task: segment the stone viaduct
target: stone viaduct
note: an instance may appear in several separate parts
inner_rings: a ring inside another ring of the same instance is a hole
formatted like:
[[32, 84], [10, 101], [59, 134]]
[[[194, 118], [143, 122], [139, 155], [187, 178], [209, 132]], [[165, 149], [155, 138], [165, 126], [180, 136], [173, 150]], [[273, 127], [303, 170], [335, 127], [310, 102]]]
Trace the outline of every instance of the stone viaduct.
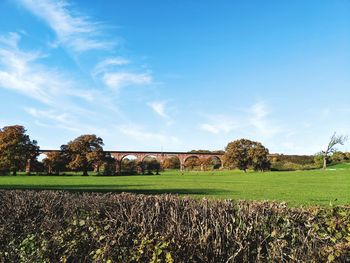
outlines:
[[[110, 153], [116, 161], [116, 172], [119, 173], [121, 172], [121, 165], [123, 159], [129, 156], [133, 156], [137, 162], [143, 162], [146, 157], [152, 157], [157, 159], [161, 164], [168, 158], [173, 157], [178, 157], [180, 164], [180, 170], [184, 170], [186, 160], [192, 157], [200, 159], [216, 158], [220, 160], [221, 168], [223, 167], [223, 153], [208, 152], [169, 152], [147, 151], [104, 151], [105, 154]], [[38, 150], [42, 154], [46, 154], [50, 152], [60, 152], [60, 150]], [[30, 173], [30, 161], [27, 165], [26, 171]], [[203, 171], [203, 164], [201, 168]]]

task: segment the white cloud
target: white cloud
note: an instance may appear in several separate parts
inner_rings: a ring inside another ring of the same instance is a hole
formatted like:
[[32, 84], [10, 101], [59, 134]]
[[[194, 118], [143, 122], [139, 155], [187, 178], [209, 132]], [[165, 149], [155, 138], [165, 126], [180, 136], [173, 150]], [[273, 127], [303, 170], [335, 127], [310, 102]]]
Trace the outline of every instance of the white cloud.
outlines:
[[169, 118], [165, 111], [165, 107], [166, 103], [163, 101], [152, 101], [154, 102], [149, 102], [148, 105], [149, 106], [153, 109], [152, 110], [162, 117], [165, 118]]
[[221, 130], [215, 125], [206, 123], [205, 124], [201, 124], [200, 127], [200, 129], [214, 134], [219, 134]]
[[253, 137], [257, 139], [265, 140], [272, 137], [285, 130], [279, 124], [274, 121], [269, 116], [270, 112], [266, 103], [262, 102], [257, 102], [251, 106], [246, 110], [238, 114], [234, 117], [226, 115], [211, 115], [207, 116], [208, 121], [203, 123], [199, 125], [199, 128], [204, 131], [214, 134], [245, 134], [246, 136]]
[[92, 74], [94, 77], [102, 73], [104, 73], [108, 71], [111, 67], [126, 65], [130, 63], [130, 61], [126, 59], [119, 57], [110, 57], [112, 58], [107, 58], [101, 61], [97, 64], [93, 70]]
[[277, 125], [275, 123], [271, 123], [267, 118], [270, 112], [269, 111], [267, 105], [263, 102], [256, 102], [249, 110], [250, 117], [249, 120], [249, 124], [253, 126], [256, 130], [258, 134], [263, 136], [270, 137], [275, 135], [280, 132], [281, 132], [281, 128]]
[[20, 36], [18, 33], [14, 32], [10, 32], [8, 35], [4, 36], [0, 36], [0, 43], [3, 45], [16, 49], [19, 41], [21, 37]]
[[61, 0], [18, 0], [20, 3], [35, 15], [45, 21], [56, 34], [58, 39], [58, 43], [64, 45], [77, 52], [81, 52], [89, 50], [100, 49], [107, 49], [113, 46], [115, 44], [100, 39], [99, 32], [99, 24], [90, 20], [87, 16], [84, 16], [74, 13], [68, 9], [69, 5], [67, 1]]
[[152, 83], [152, 76], [148, 73], [142, 73], [122, 72], [115, 72], [111, 73], [105, 73], [102, 79], [105, 85], [110, 88], [117, 91], [118, 90], [123, 87], [127, 86], [136, 85], [147, 85]]
[[180, 144], [180, 140], [177, 137], [165, 134], [159, 133], [154, 133], [146, 131], [146, 130], [139, 126], [135, 125], [124, 125], [120, 127], [119, 126], [119, 131], [124, 134], [133, 139], [134, 140], [141, 142], [145, 144], [153, 145], [157, 143], [165, 145], [169, 145], [173, 144], [177, 145]]
[[77, 84], [68, 77], [57, 70], [53, 70], [43, 66], [38, 61], [46, 56], [40, 52], [24, 51], [18, 48], [18, 43], [20, 40], [20, 36], [15, 33], [11, 33], [6, 36], [1, 36], [0, 41], [0, 87], [12, 90], [33, 98], [43, 103], [53, 105], [66, 100], [61, 97], [78, 97], [90, 101], [94, 98], [94, 90], [85, 90], [83, 91], [76, 88]]
[[239, 127], [239, 123], [231, 118], [227, 116], [221, 115], [212, 115], [208, 117], [210, 122], [206, 123], [200, 124], [199, 128], [204, 131], [209, 132], [213, 134], [228, 133], [234, 130]]
[[49, 110], [38, 110], [35, 108], [24, 108], [26, 112], [33, 116], [33, 117], [40, 118], [44, 118], [53, 120], [58, 121], [62, 123], [67, 123], [69, 122], [69, 118], [67, 113], [60, 113], [56, 111], [51, 109]]

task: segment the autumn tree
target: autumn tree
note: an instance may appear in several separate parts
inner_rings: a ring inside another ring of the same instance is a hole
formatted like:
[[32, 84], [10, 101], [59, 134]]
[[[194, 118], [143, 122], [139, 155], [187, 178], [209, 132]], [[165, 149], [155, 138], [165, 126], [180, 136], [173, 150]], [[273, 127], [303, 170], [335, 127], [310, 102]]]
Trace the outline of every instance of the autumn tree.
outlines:
[[67, 166], [71, 169], [78, 171], [83, 171], [83, 175], [86, 176], [88, 175], [88, 169], [92, 167], [96, 163], [100, 162], [104, 158], [103, 151], [103, 142], [102, 138], [98, 137], [95, 135], [82, 135], [71, 141], [66, 145], [62, 145], [61, 148], [62, 152], [67, 155], [69, 161]]
[[261, 143], [257, 142], [253, 142], [248, 152], [251, 162], [250, 164], [252, 168], [256, 171], [263, 171], [270, 170], [271, 166], [271, 163], [268, 157], [269, 153], [269, 150], [262, 145]]
[[190, 157], [185, 160], [185, 164], [184, 164], [186, 168], [186, 169], [193, 170], [196, 168], [198, 168], [200, 166], [200, 162], [199, 158], [195, 156], [192, 156]]
[[45, 168], [49, 175], [55, 173], [53, 174], [59, 175], [60, 171], [64, 170], [68, 161], [66, 156], [64, 153], [55, 151], [56, 152], [51, 152], [47, 153], [47, 157], [43, 159], [43, 163]]
[[323, 157], [323, 169], [326, 169], [327, 167], [327, 162], [330, 155], [336, 151], [335, 145], [344, 145], [345, 141], [347, 140], [347, 136], [339, 135], [338, 136], [335, 132], [330, 139], [330, 140], [325, 150], [321, 152], [321, 153]]
[[225, 166], [232, 168], [237, 168], [246, 172], [247, 168], [252, 168], [255, 170], [259, 170], [263, 171], [270, 168], [270, 163], [268, 160], [268, 150], [261, 143], [245, 139], [241, 139], [229, 143], [226, 148], [225, 152], [224, 157]]
[[175, 156], [171, 156], [171, 157], [165, 159], [163, 163], [162, 164], [162, 168], [165, 169], [180, 169], [180, 162], [179, 158]]
[[12, 126], [7, 126], [0, 130], [0, 159], [1, 169], [5, 172], [12, 172], [13, 175], [16, 175], [17, 171], [25, 169], [28, 160], [35, 160], [39, 153], [38, 152], [39, 148], [35, 140], [30, 140], [29, 134], [28, 136], [24, 127], [19, 125]]
[[213, 162], [212, 158], [202, 157], [199, 158], [199, 162], [201, 169], [201, 170], [205, 171], [209, 169], [208, 168], [210, 165], [211, 167]]

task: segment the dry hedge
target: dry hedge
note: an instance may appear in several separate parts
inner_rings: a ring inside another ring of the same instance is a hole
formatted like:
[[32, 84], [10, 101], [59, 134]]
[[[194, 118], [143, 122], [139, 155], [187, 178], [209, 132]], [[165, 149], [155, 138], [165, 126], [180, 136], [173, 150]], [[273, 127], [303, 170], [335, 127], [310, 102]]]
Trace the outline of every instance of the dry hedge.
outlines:
[[284, 204], [265, 202], [244, 202], [196, 200], [168, 195], [152, 196], [125, 194], [74, 193], [59, 191], [0, 191], [0, 262], [328, 262], [350, 262], [350, 208], [345, 207], [323, 208], [289, 208]]

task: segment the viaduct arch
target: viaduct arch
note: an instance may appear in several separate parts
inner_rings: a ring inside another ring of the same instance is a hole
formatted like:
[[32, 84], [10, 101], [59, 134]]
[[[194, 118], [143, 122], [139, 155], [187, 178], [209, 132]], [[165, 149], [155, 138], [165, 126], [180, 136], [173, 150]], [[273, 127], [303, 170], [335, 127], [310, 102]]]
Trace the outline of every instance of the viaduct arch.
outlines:
[[[116, 161], [116, 172], [121, 174], [121, 163], [123, 159], [127, 156], [131, 155], [136, 157], [136, 161], [143, 161], [146, 156], [151, 156], [157, 159], [161, 164], [168, 158], [175, 156], [179, 159], [180, 163], [180, 171], [184, 170], [185, 166], [185, 162], [188, 158], [192, 157], [196, 157], [200, 159], [203, 159], [215, 157], [219, 159], [221, 163], [221, 168], [223, 168], [223, 153], [203, 152], [169, 152], [147, 151], [104, 151], [105, 154], [110, 153]], [[60, 152], [60, 150], [39, 150], [39, 153], [45, 154], [51, 152]], [[26, 168], [26, 172], [30, 172], [30, 161], [29, 159]], [[200, 168], [203, 169], [203, 167]]]
[[151, 156], [155, 158], [162, 164], [168, 158], [174, 157], [174, 156], [178, 158], [180, 162], [180, 170], [184, 170], [186, 160], [191, 157], [196, 157], [200, 159], [203, 158], [210, 158], [215, 157], [219, 159], [221, 163], [221, 167], [223, 167], [223, 153], [202, 153], [198, 152], [194, 153], [190, 152], [165, 152], [149, 151], [151, 152], [143, 151], [107, 151], [116, 159], [116, 172], [119, 173], [121, 172], [121, 162], [124, 157], [131, 155], [136, 157], [136, 161], [143, 161], [145, 157]]

